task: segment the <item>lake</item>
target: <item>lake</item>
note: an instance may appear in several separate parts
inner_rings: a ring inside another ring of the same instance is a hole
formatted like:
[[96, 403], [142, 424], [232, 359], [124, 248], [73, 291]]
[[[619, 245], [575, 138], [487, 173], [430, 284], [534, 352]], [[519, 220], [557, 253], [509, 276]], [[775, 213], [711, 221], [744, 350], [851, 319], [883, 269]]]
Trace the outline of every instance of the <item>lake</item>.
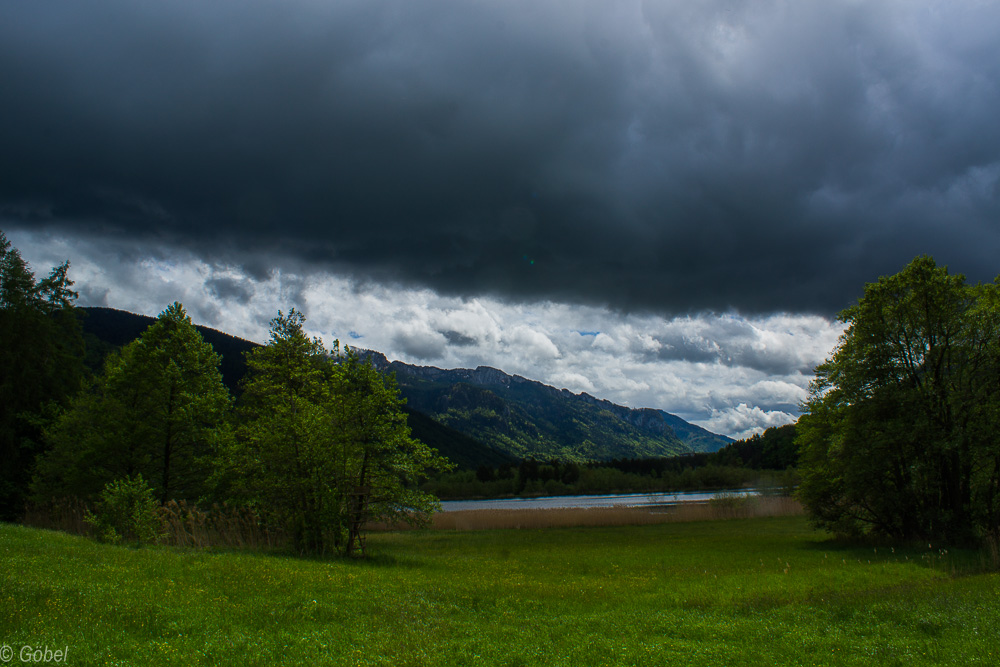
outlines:
[[[549, 509], [615, 507], [666, 506], [687, 503], [707, 502], [721, 491], [709, 492], [645, 493], [624, 494], [559, 496], [548, 497], [442, 501], [442, 511], [454, 511], [496, 509]], [[758, 494], [757, 489], [742, 489], [736, 490], [722, 491], [724, 493], [745, 496]]]

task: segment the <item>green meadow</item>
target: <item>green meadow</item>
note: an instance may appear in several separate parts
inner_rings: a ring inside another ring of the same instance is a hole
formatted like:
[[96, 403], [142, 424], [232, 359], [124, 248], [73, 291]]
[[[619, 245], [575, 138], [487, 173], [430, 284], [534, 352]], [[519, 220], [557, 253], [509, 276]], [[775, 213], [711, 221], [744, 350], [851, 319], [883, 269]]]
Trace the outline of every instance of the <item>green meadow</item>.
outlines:
[[982, 555], [924, 544], [907, 548], [844, 545], [810, 529], [801, 516], [659, 525], [457, 532], [417, 531], [372, 534], [368, 560], [306, 559], [278, 553], [115, 547], [60, 533], [0, 523], [0, 645], [11, 647], [16, 665], [21, 646], [69, 648], [64, 664], [77, 665], [745, 665], [830, 665], [997, 664], [1000, 660], [1000, 574], [983, 574]]

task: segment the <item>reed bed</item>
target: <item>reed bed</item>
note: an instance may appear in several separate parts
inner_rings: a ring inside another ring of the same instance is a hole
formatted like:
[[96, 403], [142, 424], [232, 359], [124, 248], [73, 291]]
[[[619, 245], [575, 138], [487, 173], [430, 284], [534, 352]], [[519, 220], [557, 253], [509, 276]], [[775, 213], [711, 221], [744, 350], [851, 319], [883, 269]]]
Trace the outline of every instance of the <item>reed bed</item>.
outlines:
[[265, 519], [251, 509], [214, 504], [208, 511], [182, 501], [169, 501], [159, 509], [163, 532], [162, 542], [174, 546], [192, 547], [260, 548], [272, 548], [287, 543], [287, 535], [282, 531], [269, 526]]
[[796, 516], [804, 514], [803, 506], [792, 497], [754, 497], [735, 499], [714, 499], [706, 503], [689, 503], [665, 507], [617, 507], [595, 508], [470, 510], [437, 513], [433, 517], [430, 527], [437, 530], [539, 529], [561, 527], [606, 526], [623, 526], [730, 519], [745, 519], [761, 517]]
[[[782, 496], [747, 497], [721, 494], [706, 503], [688, 503], [670, 506], [536, 509], [501, 509], [440, 512], [434, 514], [428, 527], [433, 530], [466, 531], [500, 529], [539, 529], [563, 527], [610, 526], [632, 526], [668, 523], [803, 515], [803, 506], [793, 498]], [[214, 504], [206, 510], [182, 501], [170, 501], [159, 508], [160, 527], [158, 543], [174, 546], [200, 548], [270, 549], [287, 545], [288, 534], [270, 525], [264, 517], [250, 509]], [[93, 537], [93, 528], [85, 520], [89, 506], [77, 499], [28, 510], [25, 525]], [[410, 529], [406, 524], [380, 524], [370, 524], [367, 529], [375, 531]]]
[[43, 529], [60, 531], [76, 535], [92, 536], [93, 532], [92, 526], [85, 521], [90, 507], [81, 500], [74, 498], [59, 500], [53, 500], [43, 505], [34, 505], [27, 507], [23, 521], [24, 525]]
[[[158, 508], [159, 527], [157, 543], [173, 546], [201, 548], [209, 547], [258, 549], [279, 547], [288, 543], [288, 537], [285, 532], [270, 525], [264, 517], [250, 509], [216, 504], [205, 510], [187, 502], [171, 500]], [[95, 537], [94, 527], [85, 520], [90, 508], [86, 503], [75, 498], [27, 508], [23, 524], [34, 527], [62, 531], [72, 534]]]

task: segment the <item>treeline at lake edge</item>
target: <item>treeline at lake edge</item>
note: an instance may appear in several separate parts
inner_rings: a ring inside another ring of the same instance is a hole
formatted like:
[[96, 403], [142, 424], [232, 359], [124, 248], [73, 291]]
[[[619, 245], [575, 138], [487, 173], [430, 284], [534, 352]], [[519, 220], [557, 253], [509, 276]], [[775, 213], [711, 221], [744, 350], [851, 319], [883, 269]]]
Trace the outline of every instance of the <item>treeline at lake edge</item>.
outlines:
[[463, 499], [530, 496], [603, 494], [614, 493], [725, 490], [753, 487], [764, 493], [791, 495], [798, 483], [796, 467], [798, 453], [795, 444], [795, 424], [773, 427], [744, 440], [734, 442], [714, 453], [694, 453], [682, 456], [638, 459], [618, 459], [580, 463], [555, 460], [542, 461], [527, 459], [516, 465], [481, 466], [476, 470], [462, 470], [440, 473], [422, 484], [420, 488], [442, 499]]

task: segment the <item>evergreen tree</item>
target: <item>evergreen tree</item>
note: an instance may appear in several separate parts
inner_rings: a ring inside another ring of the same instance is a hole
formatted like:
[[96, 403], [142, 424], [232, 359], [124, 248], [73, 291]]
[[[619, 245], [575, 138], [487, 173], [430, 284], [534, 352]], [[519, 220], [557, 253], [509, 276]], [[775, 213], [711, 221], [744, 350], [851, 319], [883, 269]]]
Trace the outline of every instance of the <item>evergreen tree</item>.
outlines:
[[40, 461], [34, 488], [37, 501], [55, 497], [75, 496], [92, 499], [109, 481], [141, 474], [150, 481], [159, 499], [196, 499], [205, 492], [205, 482], [210, 473], [210, 457], [230, 404], [229, 394], [221, 379], [218, 354], [203, 339], [179, 303], [174, 303], [138, 338], [106, 359], [102, 375], [94, 382], [92, 388], [74, 397], [70, 406], [46, 432], [52, 450]]
[[68, 276], [69, 262], [53, 268], [48, 276], [36, 283], [34, 275], [20, 254], [0, 231], [0, 461], [0, 520], [16, 520], [21, 516], [36, 457], [43, 451], [42, 427], [50, 415], [80, 388], [84, 376], [82, 336], [73, 306], [77, 295], [72, 290], [73, 283]]

